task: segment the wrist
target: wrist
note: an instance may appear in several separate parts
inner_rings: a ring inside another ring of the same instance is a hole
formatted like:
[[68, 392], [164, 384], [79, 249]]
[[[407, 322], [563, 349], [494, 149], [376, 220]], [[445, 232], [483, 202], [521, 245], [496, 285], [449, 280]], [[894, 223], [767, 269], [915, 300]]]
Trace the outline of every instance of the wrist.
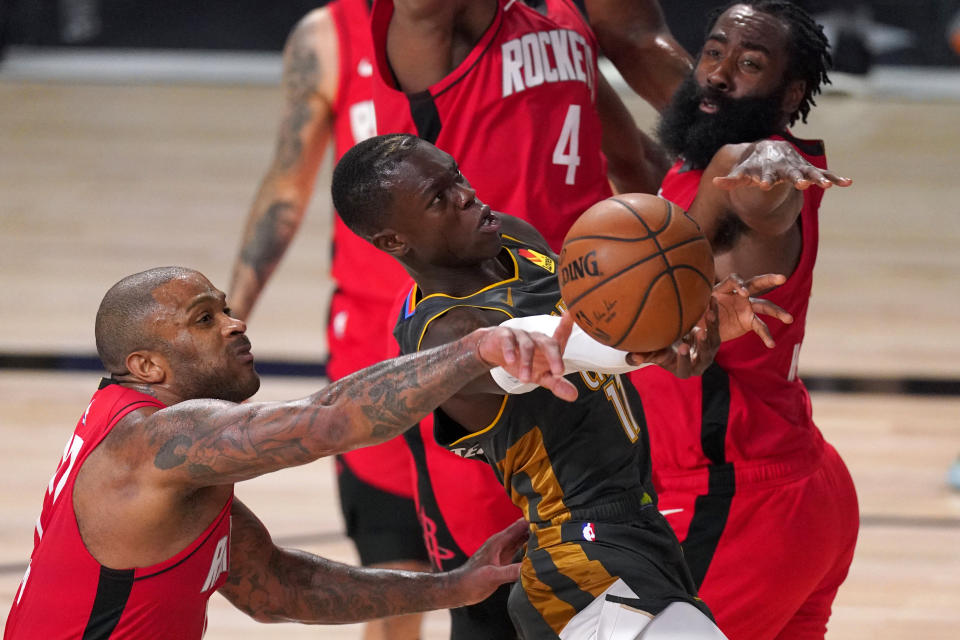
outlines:
[[486, 359], [483, 355], [481, 346], [485, 337], [491, 330], [490, 328], [480, 328], [475, 330], [467, 336], [473, 343], [473, 353], [478, 363], [486, 370], [492, 369], [497, 366], [497, 364]]

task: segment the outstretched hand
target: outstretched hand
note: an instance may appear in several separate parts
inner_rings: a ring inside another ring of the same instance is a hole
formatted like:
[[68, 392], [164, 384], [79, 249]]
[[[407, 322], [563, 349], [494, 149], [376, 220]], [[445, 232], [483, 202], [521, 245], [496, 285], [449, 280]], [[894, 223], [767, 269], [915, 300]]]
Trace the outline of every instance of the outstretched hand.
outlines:
[[502, 584], [516, 581], [520, 576], [520, 563], [511, 562], [517, 552], [528, 539], [530, 525], [523, 519], [519, 519], [503, 530], [490, 537], [471, 557], [463, 566], [450, 573], [457, 581], [456, 588], [462, 590], [462, 599], [465, 605], [479, 602], [485, 599]]
[[480, 329], [480, 338], [477, 344], [477, 350], [481, 359], [492, 367], [500, 366], [510, 374], [522, 382], [532, 382], [548, 389], [563, 400], [572, 401], [578, 397], [576, 387], [563, 377], [564, 369], [562, 355], [573, 328], [573, 317], [568, 313], [564, 313], [552, 337], [538, 332], [530, 332], [503, 326]]
[[805, 159], [791, 144], [782, 140], [761, 140], [747, 146], [739, 161], [727, 175], [714, 177], [712, 182], [718, 188], [729, 191], [739, 188], [752, 187], [767, 191], [782, 183], [789, 183], [799, 190], [804, 190], [814, 185], [827, 189], [833, 186], [846, 187], [852, 185], [852, 180], [840, 176], [830, 171], [818, 168]]
[[792, 315], [777, 305], [765, 299], [752, 297], [766, 292], [786, 282], [786, 277], [780, 274], [764, 274], [745, 281], [736, 274], [731, 274], [714, 287], [712, 295], [717, 302], [719, 336], [721, 341], [732, 340], [752, 331], [760, 337], [768, 348], [773, 348], [775, 343], [768, 327], [758, 314], [768, 315], [788, 324], [793, 322]]
[[628, 363], [637, 365], [645, 363], [655, 364], [671, 372], [678, 378], [684, 378], [701, 375], [713, 361], [721, 342], [718, 324], [718, 305], [715, 297], [711, 296], [706, 310], [697, 324], [684, 336], [668, 347], [655, 352], [645, 353], [630, 353], [627, 357]]
[[757, 314], [769, 315], [785, 323], [792, 323], [793, 316], [777, 305], [765, 299], [753, 297], [783, 284], [787, 278], [779, 274], [765, 274], [745, 281], [736, 274], [731, 274], [714, 287], [707, 309], [696, 325], [682, 338], [669, 347], [656, 352], [628, 354], [627, 359], [630, 364], [652, 363], [670, 371], [679, 378], [702, 375], [712, 363], [721, 343], [741, 336], [751, 331], [757, 334], [769, 349], [776, 345], [768, 326]]

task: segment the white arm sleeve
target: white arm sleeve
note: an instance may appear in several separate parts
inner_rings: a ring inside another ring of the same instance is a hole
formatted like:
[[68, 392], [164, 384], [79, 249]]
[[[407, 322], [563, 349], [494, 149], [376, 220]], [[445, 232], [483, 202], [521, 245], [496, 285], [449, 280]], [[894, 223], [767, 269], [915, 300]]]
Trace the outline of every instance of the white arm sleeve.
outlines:
[[[627, 373], [651, 364], [631, 365], [626, 362], [628, 352], [612, 348], [598, 342], [582, 330], [578, 325], [574, 325], [563, 355], [566, 374], [582, 371], [593, 371], [601, 373], [614, 374]], [[551, 336], [560, 322], [560, 317], [551, 315], [539, 315], [519, 318], [510, 318], [500, 325], [532, 332], [539, 332]], [[495, 382], [508, 393], [514, 394], [528, 393], [539, 386], [534, 383], [523, 383], [499, 366], [490, 371]]]

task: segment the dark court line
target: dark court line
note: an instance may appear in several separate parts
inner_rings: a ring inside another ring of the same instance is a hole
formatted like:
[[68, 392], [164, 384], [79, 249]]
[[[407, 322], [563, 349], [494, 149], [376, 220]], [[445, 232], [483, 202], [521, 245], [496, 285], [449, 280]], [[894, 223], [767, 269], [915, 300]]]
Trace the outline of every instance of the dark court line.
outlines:
[[[99, 359], [96, 355], [60, 353], [0, 353], [0, 369], [13, 369], [67, 372], [95, 372], [101, 375], [106, 375]], [[326, 362], [258, 359], [256, 363], [256, 370], [262, 375], [301, 377], [326, 377]]]
[[[292, 547], [297, 548], [308, 545], [315, 544], [323, 544], [349, 540], [343, 531], [325, 531], [311, 534], [300, 534], [284, 536], [279, 536], [273, 540], [280, 547]], [[22, 574], [26, 569], [27, 564], [24, 562], [19, 563], [0, 563], [0, 575], [11, 574]]]
[[[960, 529], [960, 518], [924, 516], [866, 515], [861, 515], [861, 526], [866, 528], [883, 527], [922, 529]], [[345, 532], [339, 531], [324, 531], [324, 532], [300, 534], [276, 537], [275, 542], [279, 547], [301, 547], [306, 545], [338, 542], [347, 540]], [[22, 574], [26, 569], [26, 563], [0, 563], [0, 575], [11, 574]]]
[[[892, 394], [922, 396], [960, 396], [960, 379], [942, 378], [810, 375], [802, 377], [809, 390], [814, 392]], [[104, 374], [98, 358], [92, 354], [48, 353], [0, 353], [0, 369], [12, 369], [75, 372], [89, 371]], [[271, 359], [258, 359], [255, 364], [260, 375], [299, 377], [326, 377], [326, 363], [321, 361], [298, 361]]]

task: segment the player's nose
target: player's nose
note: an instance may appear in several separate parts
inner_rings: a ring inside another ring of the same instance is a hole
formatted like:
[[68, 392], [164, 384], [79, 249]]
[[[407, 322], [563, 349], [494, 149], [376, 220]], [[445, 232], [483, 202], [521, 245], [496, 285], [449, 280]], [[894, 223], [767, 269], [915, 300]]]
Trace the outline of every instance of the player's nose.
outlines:
[[462, 210], [467, 208], [476, 200], [476, 192], [470, 185], [460, 185], [457, 190], [458, 205]]
[[725, 61], [719, 61], [709, 70], [706, 76], [706, 81], [709, 87], [717, 91], [727, 91], [730, 87], [730, 73]]
[[244, 321], [230, 316], [226, 316], [226, 320], [222, 326], [222, 333], [226, 336], [237, 334], [245, 334], [247, 328]]

